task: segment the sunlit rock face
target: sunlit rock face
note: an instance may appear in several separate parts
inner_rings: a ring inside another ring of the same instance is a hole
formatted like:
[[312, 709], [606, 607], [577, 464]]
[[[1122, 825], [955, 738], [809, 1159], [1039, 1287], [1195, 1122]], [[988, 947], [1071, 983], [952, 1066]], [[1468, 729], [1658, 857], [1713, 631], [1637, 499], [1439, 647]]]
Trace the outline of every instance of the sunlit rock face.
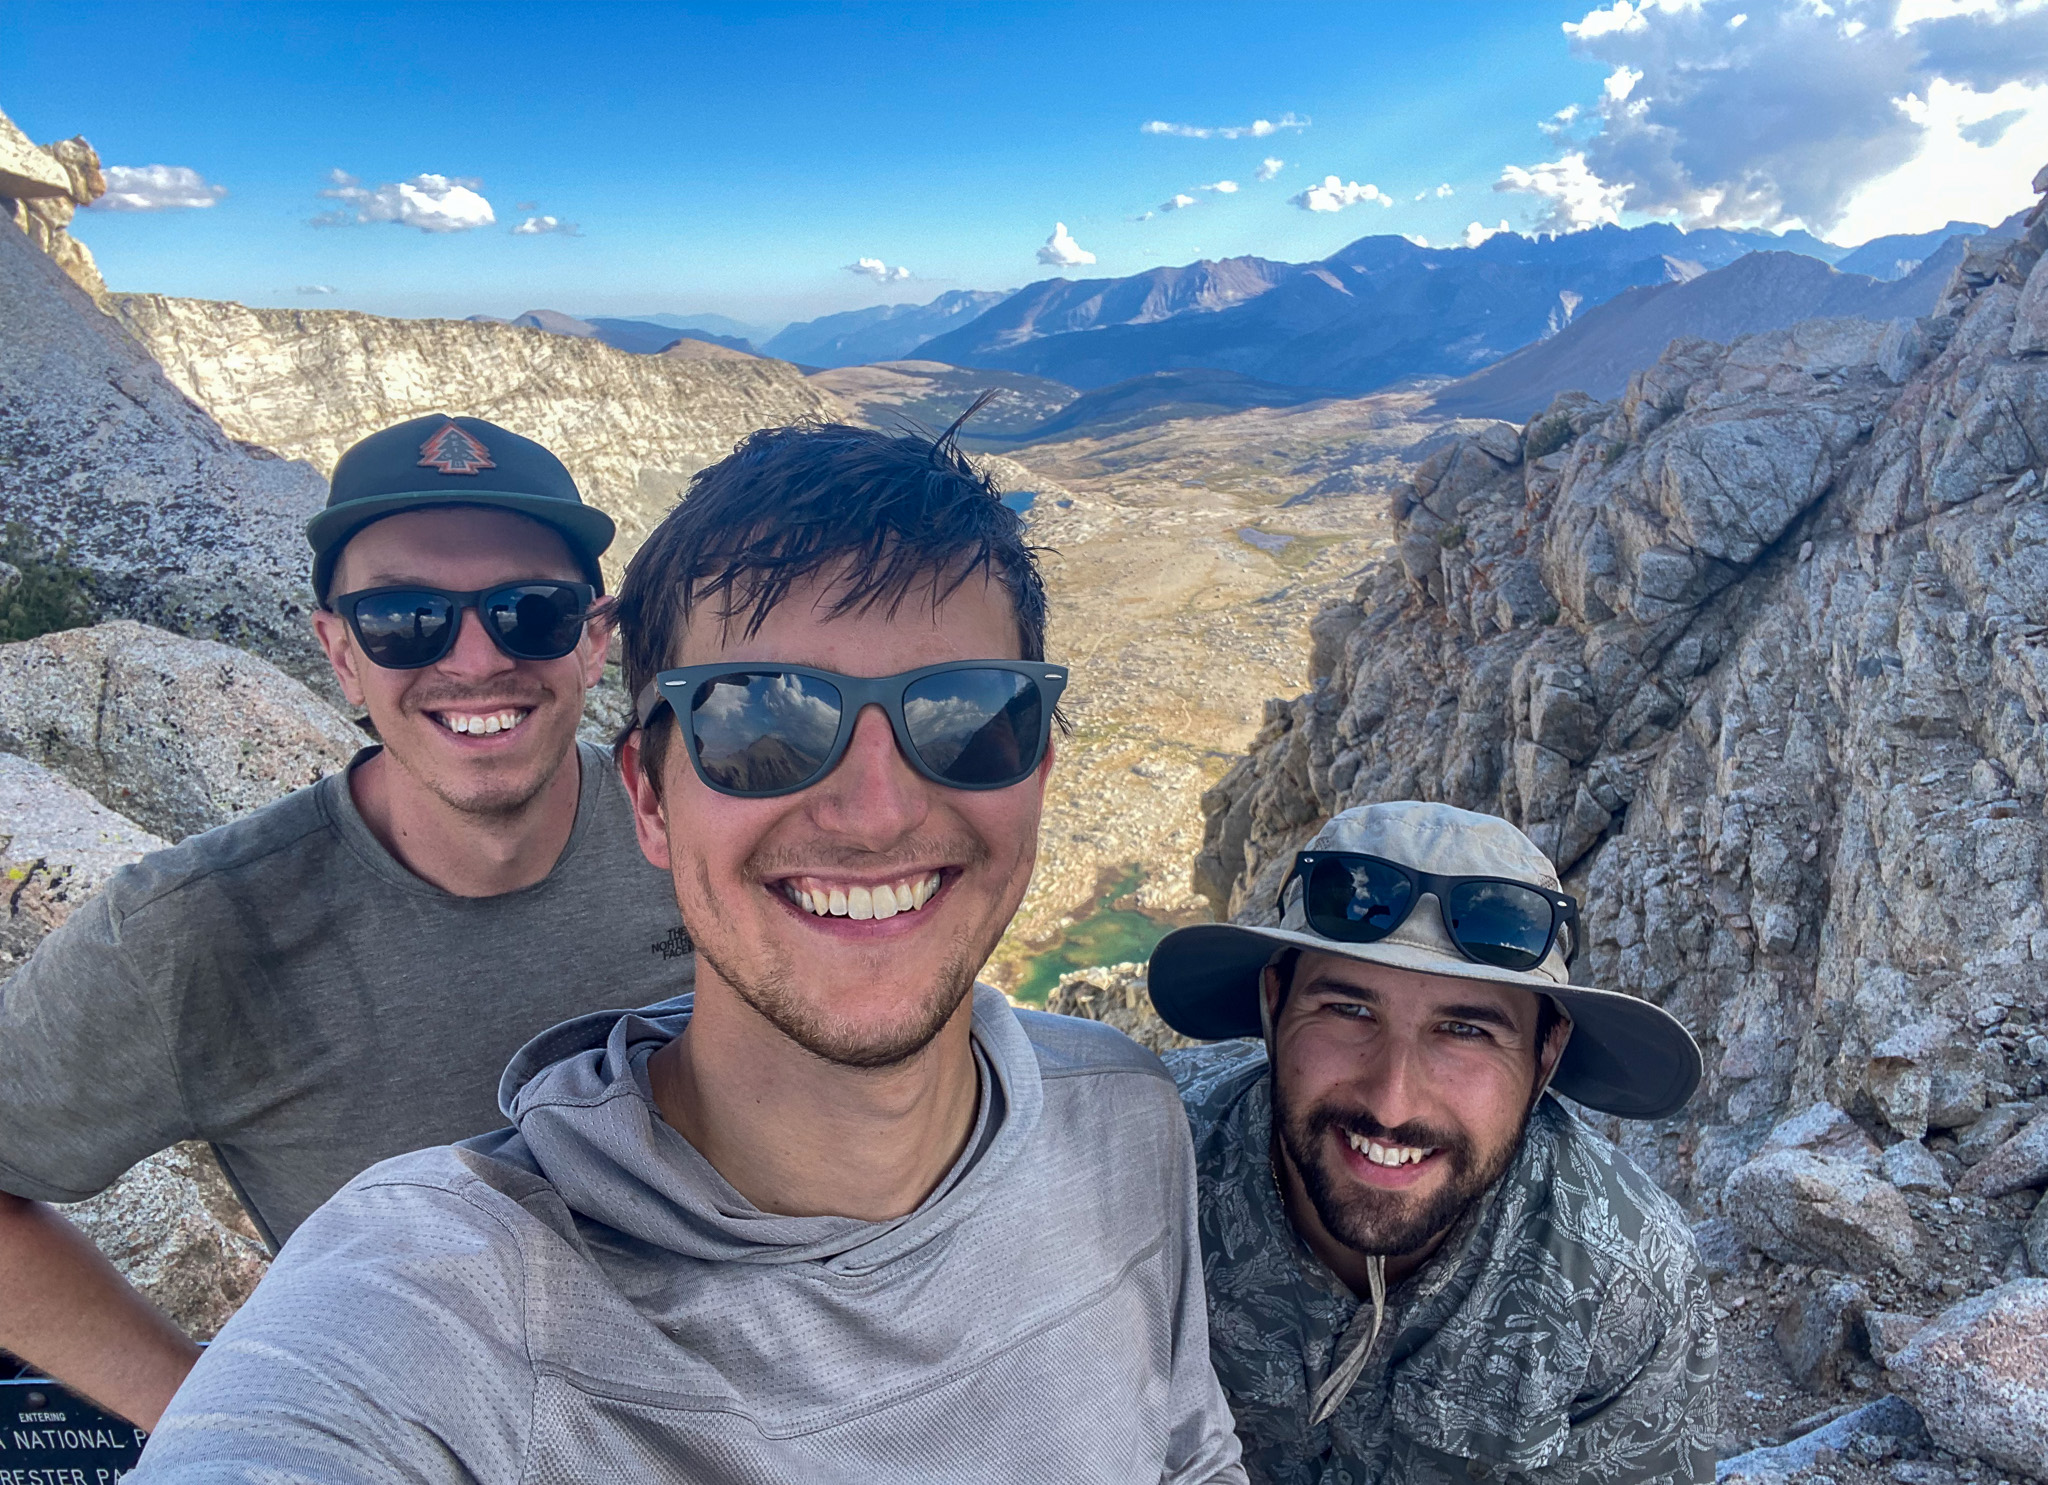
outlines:
[[2048, 296], [2048, 222], [2037, 208], [2018, 237], [1980, 243], [1943, 292], [1941, 313], [1914, 322], [1814, 321], [1727, 345], [1677, 341], [1612, 404], [1566, 395], [1519, 431], [1504, 424], [1438, 452], [1396, 501], [1398, 553], [1316, 623], [1314, 689], [1270, 708], [1258, 744], [1209, 795], [1196, 882], [1221, 913], [1264, 921], [1293, 854], [1330, 812], [1376, 799], [1429, 798], [1506, 816], [1554, 856], [1587, 908], [1588, 941], [1574, 977], [1659, 1001], [1690, 1026], [1706, 1053], [1707, 1081], [1682, 1119], [1613, 1131], [1673, 1190], [1710, 1212], [1776, 1121], [1819, 1100], [1835, 1104], [1888, 1140], [1955, 1137], [1989, 1119], [2011, 1121], [2048, 1087], [2048, 912], [2043, 906], [2048, 790], [2048, 345], [2015, 316]]
[[378, 429], [437, 412], [482, 418], [542, 443], [564, 460], [585, 498], [614, 516], [621, 533], [606, 562], [613, 575], [676, 500], [695, 471], [717, 460], [754, 429], [840, 414], [836, 403], [785, 362], [751, 358], [700, 360], [634, 354], [584, 339], [513, 325], [454, 320], [399, 320], [347, 311], [250, 309], [236, 303], [117, 294], [111, 311], [176, 384], [235, 438], [330, 473], [345, 448]]

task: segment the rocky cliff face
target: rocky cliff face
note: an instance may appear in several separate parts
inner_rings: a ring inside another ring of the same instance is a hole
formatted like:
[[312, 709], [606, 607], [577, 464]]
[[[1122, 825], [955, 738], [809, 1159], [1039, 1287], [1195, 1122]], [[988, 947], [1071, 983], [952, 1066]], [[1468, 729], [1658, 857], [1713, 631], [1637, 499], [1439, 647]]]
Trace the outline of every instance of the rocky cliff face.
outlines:
[[103, 196], [107, 188], [98, 155], [81, 136], [37, 148], [5, 115], [0, 112], [0, 216], [8, 217], [90, 297], [104, 305], [107, 289], [88, 248], [69, 236], [68, 227], [76, 210]]
[[0, 525], [18, 528], [28, 543], [81, 569], [93, 598], [104, 611], [258, 652], [302, 678], [330, 685], [306, 618], [310, 598], [304, 524], [325, 503], [325, 481], [309, 466], [239, 446], [165, 377], [155, 361], [12, 221], [0, 221], [0, 483]]
[[2037, 207], [2019, 239], [1979, 239], [1931, 317], [1889, 325], [1824, 320], [1722, 346], [1679, 341], [1613, 404], [1566, 397], [1521, 430], [1501, 424], [1432, 456], [1396, 504], [1399, 552], [1313, 623], [1313, 689], [1269, 710], [1256, 748], [1209, 795], [1197, 883], [1221, 913], [1265, 921], [1292, 854], [1328, 813], [1364, 801], [1418, 796], [1500, 814], [1520, 824], [1556, 859], [1587, 906], [1589, 941], [1576, 975], [1666, 1004], [1692, 1028], [1707, 1054], [1707, 1082], [1684, 1119], [1616, 1131], [1671, 1190], [1713, 1211], [1728, 1179], [1785, 1113], [1825, 1099], [1890, 1137], [1948, 1147], [1995, 1122], [2008, 1135], [2048, 1088], [2048, 919], [2042, 903], [2048, 860], [2048, 268], [2048, 221]]
[[379, 428], [435, 411], [484, 417], [542, 442], [565, 459], [586, 498], [611, 513], [621, 529], [610, 559], [620, 565], [677, 499], [691, 474], [724, 454], [754, 428], [838, 413], [836, 404], [787, 363], [756, 359], [702, 360], [634, 355], [597, 342], [509, 325], [443, 320], [396, 320], [352, 312], [248, 309], [240, 304], [121, 294], [111, 300], [112, 311], [182, 389], [237, 439], [311, 464], [326, 475], [346, 447]]

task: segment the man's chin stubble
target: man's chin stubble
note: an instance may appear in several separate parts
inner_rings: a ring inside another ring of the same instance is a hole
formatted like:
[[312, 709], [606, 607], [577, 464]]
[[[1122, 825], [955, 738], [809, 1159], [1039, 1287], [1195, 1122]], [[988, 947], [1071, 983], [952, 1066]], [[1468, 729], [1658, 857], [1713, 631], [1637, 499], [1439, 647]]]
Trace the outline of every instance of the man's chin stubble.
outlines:
[[1420, 1203], [1401, 1193], [1360, 1190], [1348, 1174], [1335, 1174], [1311, 1152], [1296, 1148], [1295, 1132], [1287, 1122], [1280, 1122], [1281, 1145], [1326, 1233], [1361, 1254], [1400, 1258], [1419, 1252], [1451, 1227], [1487, 1193], [1514, 1159], [1525, 1131], [1521, 1130], [1487, 1165], [1474, 1172], [1464, 1168], [1463, 1152], [1447, 1152], [1446, 1158], [1458, 1161], [1440, 1192]]
[[876, 1041], [862, 1041], [835, 1026], [791, 991], [787, 972], [773, 971], [755, 981], [733, 973], [701, 942], [696, 946], [698, 955], [740, 999], [779, 1032], [810, 1054], [833, 1065], [858, 1070], [882, 1070], [903, 1064], [922, 1052], [943, 1031], [973, 987], [977, 967], [961, 954], [943, 965], [914, 1022], [891, 1035]]

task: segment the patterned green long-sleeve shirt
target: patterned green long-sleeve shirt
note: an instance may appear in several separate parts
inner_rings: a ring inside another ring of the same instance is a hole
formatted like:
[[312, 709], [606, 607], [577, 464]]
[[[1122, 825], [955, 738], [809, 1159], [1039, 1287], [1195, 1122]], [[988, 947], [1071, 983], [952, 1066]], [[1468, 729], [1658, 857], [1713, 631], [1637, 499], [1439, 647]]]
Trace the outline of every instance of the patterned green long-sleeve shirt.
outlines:
[[1310, 1426], [1310, 1398], [1338, 1360], [1361, 1303], [1290, 1229], [1272, 1176], [1270, 1081], [1263, 1047], [1240, 1041], [1167, 1054], [1192, 1124], [1200, 1187], [1200, 1223], [1213, 1359], [1234, 1413], [1254, 1485], [1652, 1485], [1693, 1485], [1714, 1480], [1712, 1382], [1718, 1354], [1711, 1299], [1689, 1228], [1676, 1204], [1633, 1164], [1552, 1098], [1541, 1100], [1515, 1162], [1420, 1270], [1390, 1292], [1386, 1320], [1358, 1379], [1326, 1423]]

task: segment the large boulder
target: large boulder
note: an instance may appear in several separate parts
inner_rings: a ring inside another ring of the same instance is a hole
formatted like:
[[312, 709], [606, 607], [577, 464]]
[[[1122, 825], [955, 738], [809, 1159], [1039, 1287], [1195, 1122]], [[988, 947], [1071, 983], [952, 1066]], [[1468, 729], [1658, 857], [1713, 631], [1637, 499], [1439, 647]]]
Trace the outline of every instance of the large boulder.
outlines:
[[208, 1145], [189, 1142], [144, 1159], [96, 1197], [57, 1208], [95, 1243], [126, 1279], [195, 1339], [210, 1339], [257, 1286], [267, 1269], [270, 1257]]
[[1957, 1184], [1960, 1190], [1988, 1198], [2001, 1197], [2020, 1190], [2048, 1185], [2048, 1115], [2037, 1115], [2034, 1119], [1970, 1169]]
[[167, 843], [36, 762], [0, 751], [0, 893], [0, 984], [43, 938], [120, 868]]
[[366, 739], [357, 727], [299, 682], [261, 658], [219, 643], [182, 637], [132, 621], [121, 620], [0, 647], [0, 748], [33, 758], [170, 841], [216, 826], [345, 766]]
[[1821, 1265], [1855, 1274], [1887, 1268], [1902, 1274], [1913, 1272], [1917, 1252], [1917, 1230], [1904, 1197], [1896, 1188], [1864, 1168], [1804, 1150], [1771, 1151], [1739, 1167], [1728, 1182], [1722, 1205], [1750, 1245], [1781, 1261]]
[[2019, 1279], [1956, 1305], [1923, 1327], [1890, 1363], [1890, 1377], [1916, 1405], [1935, 1441], [1955, 1453], [1981, 1457], [2009, 1470], [2035, 1475], [2048, 1466], [2048, 1279]]

